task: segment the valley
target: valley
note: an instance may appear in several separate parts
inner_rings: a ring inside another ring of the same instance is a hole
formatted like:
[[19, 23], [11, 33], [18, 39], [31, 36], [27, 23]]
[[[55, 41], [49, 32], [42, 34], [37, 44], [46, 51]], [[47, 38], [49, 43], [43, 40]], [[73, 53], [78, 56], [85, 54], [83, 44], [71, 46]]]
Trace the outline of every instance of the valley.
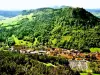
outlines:
[[65, 7], [57, 8], [43, 8], [27, 10], [23, 10], [20, 14], [19, 16], [17, 13], [17, 16], [3, 20], [0, 21], [0, 71], [0, 75], [7, 75], [5, 74], [12, 75], [14, 74], [19, 75], [88, 75], [95, 75], [95, 74], [99, 75], [100, 73], [100, 18], [97, 17], [92, 14], [86, 10], [82, 8], [75, 8], [64, 6]]

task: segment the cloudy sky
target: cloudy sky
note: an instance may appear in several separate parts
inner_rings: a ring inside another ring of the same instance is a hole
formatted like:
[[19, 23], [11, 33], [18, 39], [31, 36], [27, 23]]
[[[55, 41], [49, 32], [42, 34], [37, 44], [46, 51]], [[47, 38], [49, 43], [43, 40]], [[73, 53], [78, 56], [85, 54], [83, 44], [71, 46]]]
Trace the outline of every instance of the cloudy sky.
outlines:
[[0, 0], [0, 10], [17, 10], [28, 9], [32, 9], [44, 7], [55, 6], [62, 6], [63, 5], [76, 7], [91, 8], [100, 8], [100, 0]]

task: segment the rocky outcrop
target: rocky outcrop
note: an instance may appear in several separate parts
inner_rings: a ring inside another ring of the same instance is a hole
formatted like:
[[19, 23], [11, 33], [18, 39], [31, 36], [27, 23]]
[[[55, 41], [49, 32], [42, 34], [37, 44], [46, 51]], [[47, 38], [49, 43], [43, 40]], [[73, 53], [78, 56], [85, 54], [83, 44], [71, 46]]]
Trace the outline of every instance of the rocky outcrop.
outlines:
[[74, 69], [78, 70], [83, 71], [88, 69], [88, 61], [84, 60], [69, 60], [69, 67], [70, 65], [71, 69]]

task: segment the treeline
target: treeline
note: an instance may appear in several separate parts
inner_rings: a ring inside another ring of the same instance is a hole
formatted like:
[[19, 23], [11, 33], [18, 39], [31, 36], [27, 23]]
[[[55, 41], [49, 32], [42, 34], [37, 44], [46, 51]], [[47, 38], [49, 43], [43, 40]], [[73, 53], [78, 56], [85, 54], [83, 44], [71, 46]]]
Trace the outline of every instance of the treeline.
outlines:
[[33, 55], [29, 55], [30, 58], [40, 61], [46, 63], [52, 63], [54, 65], [60, 65], [58, 64], [63, 65], [64, 65], [68, 67], [69, 67], [69, 63], [67, 59], [59, 56], [59, 57], [52, 56], [44, 55], [40, 55], [37, 54]]
[[[44, 56], [39, 56], [39, 59], [34, 59], [38, 57], [36, 56], [34, 56], [34, 58], [30, 56], [16, 53], [8, 52], [0, 51], [0, 75], [80, 75], [78, 71], [74, 71], [70, 69], [70, 67], [62, 65], [60, 65], [60, 63], [57, 61], [57, 59], [60, 59], [58, 58], [57, 57], [55, 61], [55, 57], [52, 57], [52, 60], [50, 59], [51, 57], [49, 57], [49, 58], [45, 56], [47, 58], [42, 57]], [[57, 65], [55, 67], [51, 65], [52, 66], [47, 66], [46, 63], [48, 62], [44, 61], [44, 59], [48, 60], [50, 61], [54, 61], [59, 63], [59, 65]], [[63, 60], [66, 60], [62, 58], [62, 60], [59, 60], [63, 62]], [[67, 62], [66, 64], [68, 64]]]

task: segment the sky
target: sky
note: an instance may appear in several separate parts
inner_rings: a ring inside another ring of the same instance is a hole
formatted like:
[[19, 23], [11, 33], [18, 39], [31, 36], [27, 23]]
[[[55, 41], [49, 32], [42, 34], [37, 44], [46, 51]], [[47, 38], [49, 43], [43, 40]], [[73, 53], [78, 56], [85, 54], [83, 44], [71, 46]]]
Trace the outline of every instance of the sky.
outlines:
[[20, 10], [29, 9], [33, 9], [45, 7], [58, 6], [66, 5], [67, 6], [77, 7], [90, 8], [88, 9], [100, 8], [100, 0], [0, 0], [0, 10]]

